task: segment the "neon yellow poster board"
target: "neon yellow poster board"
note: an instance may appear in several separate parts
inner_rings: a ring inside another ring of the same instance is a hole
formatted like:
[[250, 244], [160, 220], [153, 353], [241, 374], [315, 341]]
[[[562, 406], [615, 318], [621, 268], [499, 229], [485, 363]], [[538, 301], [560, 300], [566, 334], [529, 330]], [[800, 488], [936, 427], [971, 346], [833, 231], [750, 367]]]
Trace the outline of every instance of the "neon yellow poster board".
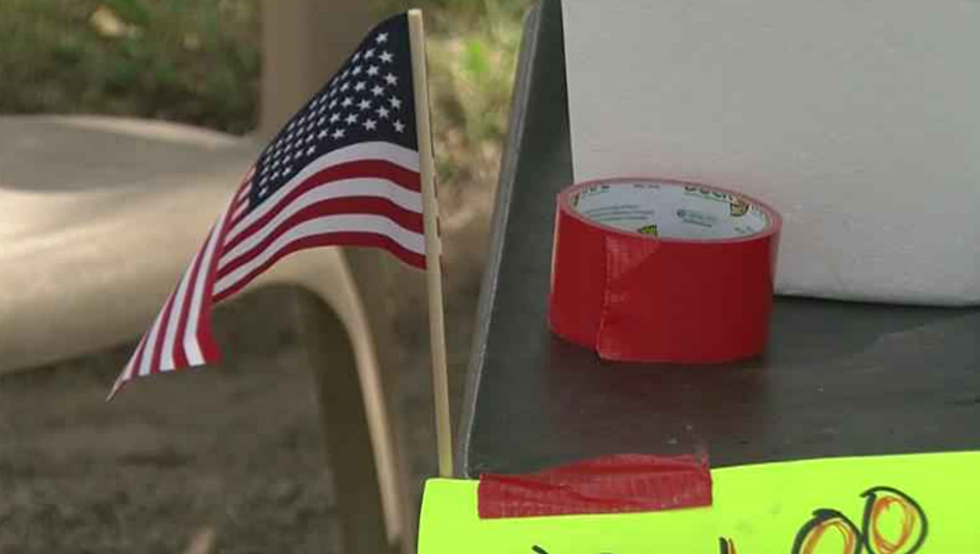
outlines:
[[714, 501], [712, 507], [636, 514], [546, 517], [480, 520], [477, 514], [477, 481], [434, 479], [426, 483], [419, 532], [419, 554], [863, 554], [935, 554], [980, 553], [980, 451], [896, 456], [828, 459], [754, 465], [712, 470]]

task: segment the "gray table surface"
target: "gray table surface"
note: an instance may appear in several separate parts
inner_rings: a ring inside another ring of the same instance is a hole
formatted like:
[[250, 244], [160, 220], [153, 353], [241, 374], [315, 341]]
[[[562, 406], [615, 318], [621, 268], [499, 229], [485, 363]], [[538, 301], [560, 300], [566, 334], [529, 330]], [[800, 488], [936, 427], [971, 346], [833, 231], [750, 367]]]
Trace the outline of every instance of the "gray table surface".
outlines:
[[891, 306], [793, 298], [776, 299], [768, 352], [758, 360], [721, 366], [683, 367], [666, 365], [603, 363], [594, 353], [564, 342], [550, 333], [546, 319], [555, 195], [572, 182], [561, 12], [558, 0], [546, 0], [528, 16], [515, 89], [510, 134], [502, 166], [488, 266], [483, 288], [459, 436], [456, 474], [472, 478], [486, 472], [507, 473], [526, 472], [597, 455], [627, 452], [670, 454], [706, 451], [713, 467], [760, 462], [822, 457], [980, 449], [980, 310]]

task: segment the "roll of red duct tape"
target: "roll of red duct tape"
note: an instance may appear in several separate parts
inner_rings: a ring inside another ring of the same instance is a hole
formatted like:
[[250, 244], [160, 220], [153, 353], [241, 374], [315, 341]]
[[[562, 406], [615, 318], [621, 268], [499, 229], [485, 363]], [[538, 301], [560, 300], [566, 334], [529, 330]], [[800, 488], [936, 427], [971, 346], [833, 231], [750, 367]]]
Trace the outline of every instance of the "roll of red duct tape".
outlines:
[[686, 363], [717, 363], [755, 357], [764, 351], [768, 336], [781, 219], [775, 211], [759, 201], [737, 193], [707, 185], [659, 179], [625, 178], [582, 183], [559, 193], [552, 262], [549, 321], [552, 331], [566, 340], [596, 350], [600, 357], [608, 360]]

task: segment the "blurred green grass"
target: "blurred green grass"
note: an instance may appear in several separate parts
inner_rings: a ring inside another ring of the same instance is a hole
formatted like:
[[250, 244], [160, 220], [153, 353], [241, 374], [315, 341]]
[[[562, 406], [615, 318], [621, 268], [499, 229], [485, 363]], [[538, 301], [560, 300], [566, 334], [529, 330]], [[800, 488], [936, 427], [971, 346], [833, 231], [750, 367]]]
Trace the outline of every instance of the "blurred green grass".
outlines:
[[[256, 127], [260, 65], [259, 38], [259, 0], [0, 0], [0, 113], [95, 113], [167, 119], [240, 134]], [[483, 142], [498, 143], [502, 140], [520, 31], [520, 18], [531, 0], [424, 0], [412, 3], [425, 9], [429, 28], [431, 82], [437, 129], [455, 145], [466, 143], [478, 149]], [[405, 3], [394, 0], [372, 0], [379, 13], [405, 9]], [[443, 160], [443, 171], [451, 175], [453, 163]]]
[[[146, 117], [185, 122], [240, 134], [255, 126], [260, 56], [258, 49], [258, 0], [1, 0], [0, 5], [0, 113], [95, 113]], [[125, 26], [117, 35], [93, 22], [93, 16], [100, 8]]]
[[[507, 129], [507, 118], [522, 29], [522, 15], [533, 2], [529, 0], [425, 0], [414, 3], [424, 9], [431, 28], [428, 44], [428, 61], [431, 67], [430, 90], [436, 139], [437, 163], [440, 182], [452, 190], [464, 183], [474, 183], [485, 188], [495, 185], [500, 153]], [[387, 0], [389, 4], [398, 4], [396, 0]]]

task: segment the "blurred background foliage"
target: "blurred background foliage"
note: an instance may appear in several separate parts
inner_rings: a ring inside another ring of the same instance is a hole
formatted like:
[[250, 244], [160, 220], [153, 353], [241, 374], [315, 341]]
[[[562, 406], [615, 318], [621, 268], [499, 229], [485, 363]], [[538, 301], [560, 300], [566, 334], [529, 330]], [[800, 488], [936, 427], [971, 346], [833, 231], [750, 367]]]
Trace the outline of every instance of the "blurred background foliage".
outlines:
[[178, 121], [236, 133], [251, 130], [257, 123], [258, 77], [260, 69], [258, 0], [0, 0], [0, 113], [93, 113], [147, 117]]
[[[0, 113], [95, 113], [156, 118], [193, 124], [237, 134], [247, 133], [257, 125], [260, 64], [260, 0], [0, 0]], [[521, 31], [521, 19], [531, 0], [422, 0], [412, 3], [396, 0], [372, 0], [379, 16], [413, 6], [425, 9], [429, 34], [430, 87], [438, 136], [440, 177], [444, 180], [479, 179], [488, 158], [496, 158], [506, 127], [506, 117]]]

